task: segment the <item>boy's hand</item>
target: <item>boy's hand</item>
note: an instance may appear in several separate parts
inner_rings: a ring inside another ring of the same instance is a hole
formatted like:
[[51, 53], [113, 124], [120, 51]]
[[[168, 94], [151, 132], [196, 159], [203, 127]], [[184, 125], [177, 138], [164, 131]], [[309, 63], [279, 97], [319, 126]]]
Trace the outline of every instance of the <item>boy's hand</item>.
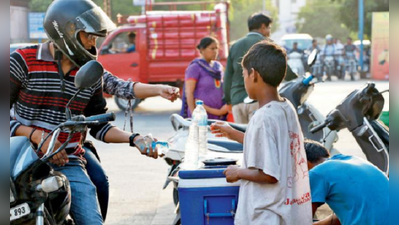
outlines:
[[226, 137], [230, 139], [232, 139], [231, 132], [235, 130], [226, 122], [222, 121], [218, 121], [210, 125], [212, 135], [213, 134], [215, 134], [216, 137]]
[[160, 93], [159, 95], [164, 98], [173, 102], [178, 98], [180, 97], [180, 92], [179, 88], [170, 86], [168, 85], [163, 85], [159, 88], [161, 88]]
[[238, 172], [240, 168], [241, 167], [239, 167], [235, 165], [232, 165], [228, 166], [226, 170], [223, 172], [226, 177], [227, 182], [232, 183], [236, 182], [241, 179], [238, 176]]

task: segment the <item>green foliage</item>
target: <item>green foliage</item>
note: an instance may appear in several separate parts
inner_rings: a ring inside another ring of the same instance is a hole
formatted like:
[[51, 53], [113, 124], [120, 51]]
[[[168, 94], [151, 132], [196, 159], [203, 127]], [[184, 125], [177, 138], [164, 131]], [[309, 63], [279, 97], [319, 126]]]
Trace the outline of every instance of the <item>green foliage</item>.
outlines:
[[297, 28], [300, 33], [308, 33], [314, 37], [324, 38], [328, 33], [340, 39], [343, 41], [350, 35], [350, 31], [344, 24], [340, 22], [339, 17], [339, 13], [340, 7], [337, 2], [321, 1], [314, 0], [312, 1], [308, 1], [308, 4], [302, 8], [298, 15], [298, 21], [296, 25]]
[[53, 0], [31, 0], [29, 6], [32, 12], [45, 12], [52, 1]]
[[[339, 14], [339, 19], [352, 31], [357, 33], [358, 29], [358, 0], [340, 0]], [[367, 36], [371, 37], [371, 33], [372, 13], [375, 12], [385, 12], [389, 11], [389, 0], [377, 0], [379, 1], [371, 0], [364, 0], [364, 13], [365, 11], [364, 18], [364, 32]]]
[[[263, 7], [263, 0], [231, 0], [230, 11], [230, 16], [229, 14], [230, 22], [230, 30], [231, 40], [235, 40], [240, 38], [244, 36], [248, 31], [247, 20], [250, 15], [261, 12]], [[272, 25], [272, 32], [278, 29], [278, 14], [277, 9], [273, 7], [270, 0], [266, 0], [266, 14], [270, 16], [274, 21]]]

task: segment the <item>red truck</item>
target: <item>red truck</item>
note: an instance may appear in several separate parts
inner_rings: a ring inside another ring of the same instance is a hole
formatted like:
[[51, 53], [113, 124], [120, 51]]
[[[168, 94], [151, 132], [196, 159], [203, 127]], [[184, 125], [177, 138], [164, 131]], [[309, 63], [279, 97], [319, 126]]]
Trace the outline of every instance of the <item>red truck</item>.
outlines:
[[[126, 23], [120, 26], [106, 38], [100, 47], [99, 61], [111, 72], [122, 79], [157, 84], [168, 84], [182, 88], [185, 70], [191, 61], [200, 55], [195, 46], [199, 43], [200, 39], [206, 36], [213, 36], [217, 38], [220, 44], [219, 61], [225, 64], [228, 54], [229, 32], [228, 12], [229, 4], [225, 2], [180, 2], [164, 3], [153, 3], [146, 6], [146, 11], [143, 15], [131, 16], [127, 17]], [[126, 49], [129, 44], [128, 34], [132, 32], [136, 34], [135, 42], [136, 50], [130, 54], [120, 49]], [[193, 4], [202, 6], [202, 10], [194, 11], [182, 11], [176, 10], [179, 5], [193, 5]], [[116, 104], [122, 109], [126, 109], [127, 105], [127, 101], [115, 97]], [[169, 6], [170, 10], [166, 11], [154, 10], [156, 6]], [[139, 99], [132, 103], [133, 107], [137, 106], [141, 100]], [[213, 10], [206, 10], [206, 7], [213, 7]]]

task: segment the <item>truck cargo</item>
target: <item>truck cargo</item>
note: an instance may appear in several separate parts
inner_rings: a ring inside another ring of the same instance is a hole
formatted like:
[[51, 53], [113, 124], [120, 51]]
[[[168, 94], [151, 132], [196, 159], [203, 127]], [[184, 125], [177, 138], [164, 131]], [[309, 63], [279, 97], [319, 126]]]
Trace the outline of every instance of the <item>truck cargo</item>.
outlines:
[[[123, 79], [146, 83], [157, 84], [168, 84], [182, 88], [184, 81], [184, 73], [190, 62], [197, 57], [199, 57], [199, 51], [195, 48], [202, 38], [206, 36], [213, 36], [219, 40], [219, 61], [225, 65], [228, 54], [229, 32], [228, 10], [229, 6], [228, 2], [164, 2], [162, 3], [154, 3], [146, 6], [146, 12], [142, 15], [136, 15], [128, 16], [123, 24], [107, 36], [100, 47], [99, 61], [113, 74]], [[182, 11], [176, 10], [178, 5], [197, 5], [202, 6], [203, 10]], [[129, 53], [125, 51], [130, 45], [128, 36], [131, 32], [135, 34], [135, 51]], [[127, 105], [127, 101], [119, 98], [115, 98], [117, 105], [122, 109], [126, 109]], [[155, 10], [153, 9], [159, 6], [169, 6], [171, 10], [167, 11]], [[141, 100], [136, 100], [132, 104], [135, 108]], [[206, 11], [205, 7], [214, 8]]]

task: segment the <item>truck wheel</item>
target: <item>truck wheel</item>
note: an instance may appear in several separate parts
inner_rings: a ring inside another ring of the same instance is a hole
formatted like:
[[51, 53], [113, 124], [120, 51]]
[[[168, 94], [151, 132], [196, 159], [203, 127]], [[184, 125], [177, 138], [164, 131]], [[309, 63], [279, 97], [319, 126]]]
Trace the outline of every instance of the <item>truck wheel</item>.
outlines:
[[[127, 109], [128, 105], [128, 100], [123, 99], [115, 97], [115, 101], [117, 105], [121, 110], [125, 111]], [[132, 109], [135, 110], [135, 109], [139, 104], [142, 100], [140, 99], [131, 99]]]

